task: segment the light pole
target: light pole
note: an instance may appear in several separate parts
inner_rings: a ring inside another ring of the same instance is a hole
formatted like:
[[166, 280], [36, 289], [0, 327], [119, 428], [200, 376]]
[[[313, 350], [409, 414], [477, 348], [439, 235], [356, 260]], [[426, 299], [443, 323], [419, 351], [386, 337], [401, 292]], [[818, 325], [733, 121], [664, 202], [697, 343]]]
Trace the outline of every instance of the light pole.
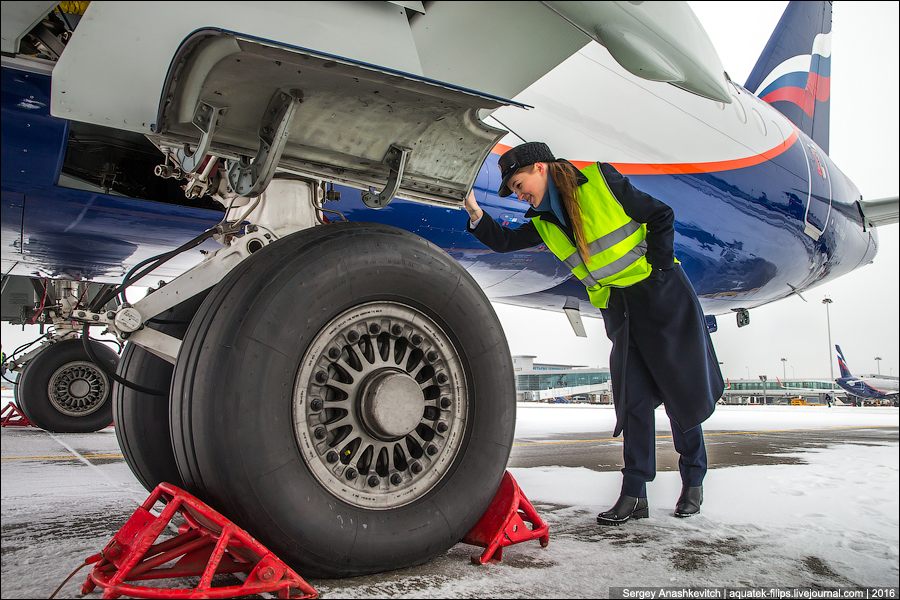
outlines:
[[747, 371], [747, 379], [749, 382], [750, 378], [749, 366], [745, 366], [745, 368]]
[[878, 370], [878, 374], [880, 377], [880, 362], [882, 359], [882, 357], [875, 357], [874, 359], [876, 362]]
[[782, 361], [783, 365], [783, 379], [787, 380], [786, 379], [786, 358], [781, 358], [780, 360]]
[[830, 314], [829, 305], [833, 302], [829, 297], [825, 297], [822, 302], [826, 307], [828, 335], [828, 352], [830, 372], [831, 389], [833, 393], [834, 387], [833, 365], [832, 356], [832, 349], [830, 325]]

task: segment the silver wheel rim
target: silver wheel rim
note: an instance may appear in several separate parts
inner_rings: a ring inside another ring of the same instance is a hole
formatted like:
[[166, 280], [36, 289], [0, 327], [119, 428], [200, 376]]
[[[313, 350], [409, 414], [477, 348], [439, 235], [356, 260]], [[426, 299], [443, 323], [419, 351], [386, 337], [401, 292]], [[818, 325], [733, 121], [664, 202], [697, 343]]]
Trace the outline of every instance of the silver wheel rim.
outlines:
[[351, 505], [371, 509], [392, 509], [412, 502], [426, 495], [450, 470], [463, 444], [469, 400], [460, 356], [448, 337], [434, 321], [411, 307], [393, 302], [373, 302], [354, 307], [329, 322], [313, 341], [303, 359], [296, 382], [293, 405], [295, 435], [304, 460], [317, 480], [332, 494]]
[[105, 402], [109, 394], [109, 382], [107, 376], [93, 362], [83, 361], [78, 361], [65, 364], [54, 372], [48, 384], [48, 395], [51, 405], [59, 412], [67, 416], [84, 417], [98, 410]]

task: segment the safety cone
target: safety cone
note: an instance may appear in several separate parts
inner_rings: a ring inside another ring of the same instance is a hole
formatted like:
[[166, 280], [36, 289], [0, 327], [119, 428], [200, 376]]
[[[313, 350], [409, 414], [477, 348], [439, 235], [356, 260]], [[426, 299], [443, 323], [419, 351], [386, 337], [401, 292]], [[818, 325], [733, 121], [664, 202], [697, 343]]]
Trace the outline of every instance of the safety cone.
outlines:
[[[245, 531], [193, 496], [168, 483], [161, 483], [115, 535], [102, 552], [87, 559], [86, 563], [95, 565], [80, 590], [87, 595], [97, 586], [103, 589], [103, 598], [117, 598], [123, 595], [144, 598], [229, 598], [277, 591], [279, 598], [317, 599], [318, 593], [295, 572]], [[125, 582], [193, 577], [200, 576], [199, 584], [191, 589], [156, 588], [136, 586]], [[241, 585], [212, 587], [213, 576], [222, 573], [250, 573]], [[177, 536], [161, 542], [155, 542], [177, 512], [183, 517], [184, 523], [179, 526]], [[167, 503], [157, 518], [149, 511], [158, 501]]]
[[[541, 547], [546, 547], [549, 542], [549, 527], [538, 515], [531, 503], [524, 495], [511, 474], [506, 471], [496, 494], [484, 515], [462, 541], [469, 544], [486, 548], [480, 556], [471, 556], [473, 564], [495, 563], [501, 561], [503, 547], [535, 539], [539, 539]], [[530, 528], [526, 525], [526, 521], [531, 524]]]

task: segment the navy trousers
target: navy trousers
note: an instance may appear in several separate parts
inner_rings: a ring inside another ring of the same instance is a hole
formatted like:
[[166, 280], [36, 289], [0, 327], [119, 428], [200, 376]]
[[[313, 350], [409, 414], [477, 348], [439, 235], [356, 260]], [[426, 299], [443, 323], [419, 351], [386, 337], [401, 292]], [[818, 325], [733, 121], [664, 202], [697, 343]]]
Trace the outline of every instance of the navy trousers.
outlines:
[[[627, 360], [627, 369], [629, 380], [629, 400], [625, 409], [623, 429], [624, 439], [624, 460], [622, 494], [633, 497], [647, 498], [646, 482], [654, 480], [656, 472], [656, 458], [655, 409], [663, 400], [639, 350], [633, 344]], [[669, 415], [675, 449], [680, 454], [679, 468], [683, 484], [692, 487], [701, 486], [707, 470], [707, 458], [702, 429], [700, 424], [684, 432], [675, 420]]]
[[624, 432], [624, 473], [623, 494], [634, 497], [646, 497], [646, 482], [655, 478], [655, 431], [654, 408], [663, 403], [670, 420], [676, 449], [681, 455], [679, 463], [683, 484], [694, 487], [701, 485], [707, 469], [706, 453], [700, 424], [713, 413], [716, 402], [723, 392], [724, 384], [699, 301], [680, 264], [667, 271], [655, 271], [651, 277], [630, 287], [612, 289], [608, 308], [602, 310], [608, 337], [613, 343], [610, 362], [617, 417], [616, 434]]

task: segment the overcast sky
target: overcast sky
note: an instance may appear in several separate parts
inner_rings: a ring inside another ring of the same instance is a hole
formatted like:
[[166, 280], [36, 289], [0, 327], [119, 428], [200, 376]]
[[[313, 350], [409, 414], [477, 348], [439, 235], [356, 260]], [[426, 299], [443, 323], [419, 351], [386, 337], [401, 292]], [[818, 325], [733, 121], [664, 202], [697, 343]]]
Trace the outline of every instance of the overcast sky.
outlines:
[[[803, 293], [808, 302], [793, 297], [750, 311], [751, 324], [739, 330], [730, 314], [719, 318], [719, 331], [712, 335], [725, 377], [735, 379], [760, 376], [828, 379], [830, 358], [825, 308], [821, 301], [827, 294], [834, 302], [830, 305], [832, 342], [840, 345], [853, 373], [875, 373], [879, 367], [873, 357], [881, 356], [880, 369], [883, 374], [900, 375], [898, 300], [898, 251], [898, 224], [879, 229], [880, 249], [874, 263], [831, 283]], [[873, 199], [898, 195], [898, 33], [898, 2], [853, 2], [838, 0], [833, 7], [833, 48], [831, 94], [831, 156], [841, 170], [855, 182], [865, 199]], [[496, 305], [513, 353], [536, 355], [537, 361], [607, 367], [610, 347], [600, 320], [586, 319], [589, 338], [576, 338], [563, 314]], [[786, 6], [787, 2], [690, 2], [718, 51], [724, 66], [734, 81], [744, 83]], [[19, 327], [3, 324], [3, 345], [6, 352], [38, 333], [22, 334]]]
[[[873, 264], [803, 294], [808, 303], [793, 297], [750, 311], [751, 325], [738, 329], [731, 315], [720, 316], [713, 339], [725, 377], [736, 379], [761, 376], [829, 379], [830, 358], [824, 297], [829, 295], [832, 343], [840, 345], [853, 373], [877, 373], [876, 355], [881, 357], [881, 374], [900, 375], [898, 309], [898, 224], [879, 228], [880, 250]], [[898, 2], [853, 2], [837, 0], [833, 7], [833, 46], [831, 92], [831, 156], [839, 168], [857, 185], [866, 200], [898, 195]], [[734, 81], [744, 84], [788, 3], [784, 2], [689, 2], [717, 49], [724, 67]], [[575, 338], [564, 316], [496, 304], [513, 353], [536, 355], [537, 361], [607, 367], [610, 347], [600, 320], [587, 319], [588, 339]], [[840, 374], [834, 361], [835, 377]]]

